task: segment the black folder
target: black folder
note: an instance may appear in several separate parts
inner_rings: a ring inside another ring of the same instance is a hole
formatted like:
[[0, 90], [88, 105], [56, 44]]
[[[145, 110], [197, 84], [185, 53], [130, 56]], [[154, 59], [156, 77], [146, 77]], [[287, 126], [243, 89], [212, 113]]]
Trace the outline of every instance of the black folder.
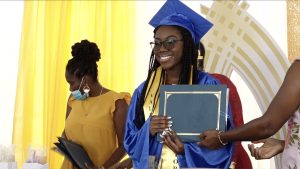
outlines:
[[[160, 88], [159, 115], [167, 116], [171, 116], [173, 123], [171, 129], [175, 131], [180, 139], [184, 142], [195, 142], [200, 141], [199, 134], [204, 131], [210, 129], [215, 129], [225, 131], [227, 123], [228, 95], [228, 90], [226, 85], [162, 85]], [[160, 134], [162, 133], [157, 133], [157, 141], [162, 141]]]
[[95, 166], [85, 150], [82, 146], [78, 144], [68, 140], [62, 137], [58, 137], [58, 140], [59, 142], [54, 143], [59, 150], [69, 159], [76, 168], [81, 169], [86, 169], [85, 163], [86, 164], [89, 166]]

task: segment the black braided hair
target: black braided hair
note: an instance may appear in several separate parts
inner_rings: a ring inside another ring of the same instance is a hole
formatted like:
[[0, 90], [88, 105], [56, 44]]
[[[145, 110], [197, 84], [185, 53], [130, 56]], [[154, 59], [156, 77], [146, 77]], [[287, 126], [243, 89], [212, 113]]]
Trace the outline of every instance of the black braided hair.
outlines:
[[[193, 84], [196, 84], [198, 81], [197, 61], [198, 53], [198, 49], [192, 38], [192, 37], [189, 31], [179, 26], [173, 26], [175, 27], [181, 32], [183, 39], [184, 47], [183, 45], [182, 70], [179, 80], [179, 84], [188, 84], [189, 82], [190, 73], [191, 65], [193, 66]], [[145, 121], [144, 113], [143, 108], [145, 100], [147, 87], [149, 85], [151, 86], [153, 82], [154, 81], [150, 82], [151, 73], [155, 71], [160, 65], [158, 61], [155, 58], [153, 50], [150, 57], [150, 59], [148, 73], [148, 75], [143, 87], [141, 95], [137, 106], [137, 110], [135, 116], [134, 122], [137, 128], [141, 128]], [[159, 27], [158, 27], [154, 30], [154, 34], [155, 34]], [[156, 96], [158, 95], [159, 91], [156, 91]], [[162, 73], [165, 74], [164, 70]], [[164, 78], [164, 76], [161, 77]]]
[[204, 64], [205, 54], [205, 50], [204, 46], [200, 41], [199, 46], [200, 56], [204, 57], [198, 60], [198, 70], [200, 71], [204, 71]]
[[97, 43], [90, 42], [87, 40], [83, 40], [80, 42], [76, 43], [72, 46], [72, 50], [71, 53], [73, 57], [68, 62], [66, 67], [66, 71], [67, 71], [71, 74], [75, 75], [77, 78], [81, 79], [84, 75], [88, 75], [92, 77], [92, 78], [95, 82], [98, 81], [98, 67], [96, 62], [100, 60], [101, 56], [100, 51], [96, 44]]

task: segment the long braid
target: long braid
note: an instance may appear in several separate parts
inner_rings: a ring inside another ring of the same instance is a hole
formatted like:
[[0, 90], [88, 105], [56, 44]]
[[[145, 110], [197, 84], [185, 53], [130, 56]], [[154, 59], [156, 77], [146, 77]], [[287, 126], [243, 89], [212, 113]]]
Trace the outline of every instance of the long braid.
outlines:
[[200, 41], [199, 46], [200, 56], [204, 57], [198, 60], [198, 70], [200, 71], [204, 71], [204, 64], [205, 54], [205, 50], [204, 46]]
[[182, 84], [188, 84], [189, 82], [190, 75], [191, 65], [193, 66], [193, 77], [192, 82], [193, 84], [197, 83], [198, 79], [197, 73], [198, 75], [197, 66], [197, 61], [198, 51], [196, 46], [191, 36], [190, 32], [183, 28], [178, 26], [176, 26], [180, 31], [182, 33], [184, 44], [182, 61], [183, 63], [182, 67], [182, 71], [180, 75], [180, 78], [179, 83]]
[[[141, 128], [145, 121], [144, 113], [143, 109], [144, 101], [145, 103], [145, 98], [147, 87], [148, 85], [152, 86], [153, 82], [153, 80], [149, 85], [149, 83], [151, 76], [152, 72], [153, 72], [161, 65], [156, 61], [153, 50], [150, 57], [150, 58], [148, 70], [148, 73], [146, 81], [145, 80], [144, 84], [139, 100], [137, 107], [137, 110], [135, 116], [134, 122], [137, 128]], [[155, 75], [153, 76], [156, 76], [156, 72]]]
[[198, 69], [197, 65], [198, 67], [197, 61], [198, 63], [198, 51], [197, 46], [196, 44], [192, 51], [192, 57], [193, 73], [193, 84], [197, 84], [199, 79], [198, 78]]

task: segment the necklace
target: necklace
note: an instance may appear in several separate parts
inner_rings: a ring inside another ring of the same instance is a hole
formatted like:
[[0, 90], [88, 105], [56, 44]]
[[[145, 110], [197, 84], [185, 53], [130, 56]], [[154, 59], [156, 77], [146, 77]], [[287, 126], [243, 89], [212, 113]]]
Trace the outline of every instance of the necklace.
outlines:
[[99, 96], [103, 95], [102, 94], [102, 92], [104, 87], [102, 85], [101, 88], [102, 86]]

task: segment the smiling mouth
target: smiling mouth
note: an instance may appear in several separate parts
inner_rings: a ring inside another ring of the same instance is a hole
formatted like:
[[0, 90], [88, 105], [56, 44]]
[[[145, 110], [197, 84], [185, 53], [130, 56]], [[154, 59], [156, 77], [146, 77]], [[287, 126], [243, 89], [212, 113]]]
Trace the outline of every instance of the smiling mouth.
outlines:
[[167, 61], [173, 56], [160, 56], [160, 59], [162, 62]]

